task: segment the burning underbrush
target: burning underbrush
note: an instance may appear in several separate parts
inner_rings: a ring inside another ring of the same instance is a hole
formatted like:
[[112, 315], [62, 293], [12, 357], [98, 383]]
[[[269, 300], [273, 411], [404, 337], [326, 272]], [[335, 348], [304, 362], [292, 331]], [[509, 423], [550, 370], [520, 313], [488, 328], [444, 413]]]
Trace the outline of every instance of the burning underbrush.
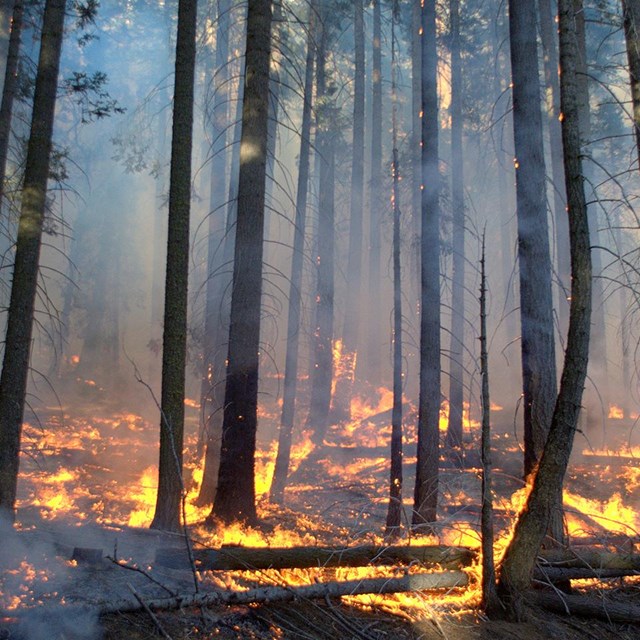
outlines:
[[[20, 477], [17, 527], [4, 526], [0, 607], [5, 625], [36, 619], [39, 611], [53, 612], [62, 637], [100, 637], [94, 610], [128, 611], [123, 603], [150, 602], [197, 592], [240, 593], [258, 589], [281, 589], [277, 593], [324, 584], [395, 584], [433, 574], [457, 572], [444, 587], [385, 594], [350, 595], [355, 589], [312, 606], [304, 595], [298, 600], [314, 611], [292, 622], [291, 611], [271, 600], [272, 608], [258, 611], [253, 604], [208, 603], [208, 611], [219, 607], [207, 622], [201, 613], [192, 620], [192, 637], [212, 637], [216, 627], [220, 637], [342, 637], [350, 624], [373, 630], [366, 637], [431, 637], [424, 627], [453, 623], [477, 627], [478, 561], [460, 563], [457, 569], [440, 560], [426, 562], [422, 556], [402, 562], [383, 560], [380, 550], [390, 547], [383, 533], [387, 505], [391, 395], [381, 388], [376, 399], [352, 404], [352, 420], [332, 429], [322, 450], [314, 450], [309, 433], [300, 433], [294, 446], [285, 506], [271, 504], [267, 498], [276, 455], [276, 441], [262, 442], [258, 454], [256, 485], [261, 526], [253, 529], [238, 525], [213, 530], [202, 525], [211, 507], [196, 504], [203, 469], [196, 455], [196, 406], [188, 408], [193, 412], [185, 460], [186, 510], [190, 547], [186, 549], [186, 536], [149, 531], [157, 488], [156, 446], [157, 426], [130, 412], [106, 416], [71, 415], [46, 417], [40, 424], [25, 424], [24, 450]], [[637, 488], [640, 483], [640, 450], [593, 451], [587, 448], [571, 465], [565, 496], [567, 530], [573, 544], [635, 554], [639, 528]], [[465, 456], [455, 464], [443, 456], [438, 521], [431, 536], [415, 536], [406, 525], [397, 544], [420, 553], [426, 548], [469, 548], [477, 555], [480, 543], [480, 471], [477, 465], [478, 425], [465, 408]], [[305, 553], [324, 553], [323, 549], [377, 549], [370, 561], [353, 566], [334, 565], [321, 558], [301, 567], [255, 567], [251, 561], [233, 570], [209, 568], [202, 558], [207, 549], [216, 549], [231, 557], [244, 547], [270, 550], [303, 549]], [[495, 433], [495, 520], [498, 531], [496, 551], [499, 556], [527, 490], [519, 479], [520, 449], [510, 432]], [[405, 500], [409, 504], [415, 461], [414, 409], [407, 404], [405, 438]], [[325, 621], [327, 635], [286, 635], [291, 626], [301, 630], [316, 615]], [[87, 616], [87, 635], [74, 635], [68, 628], [70, 612]], [[185, 566], [169, 566], [159, 558], [168, 549], [183, 550]], [[398, 635], [384, 635], [389, 615], [394, 617]], [[32, 630], [25, 637], [57, 637]], [[251, 633], [244, 628], [248, 616], [252, 620]], [[442, 419], [446, 425], [448, 406], [443, 406]], [[276, 419], [265, 413], [261, 423]], [[405, 508], [405, 525], [410, 521], [409, 509]]]

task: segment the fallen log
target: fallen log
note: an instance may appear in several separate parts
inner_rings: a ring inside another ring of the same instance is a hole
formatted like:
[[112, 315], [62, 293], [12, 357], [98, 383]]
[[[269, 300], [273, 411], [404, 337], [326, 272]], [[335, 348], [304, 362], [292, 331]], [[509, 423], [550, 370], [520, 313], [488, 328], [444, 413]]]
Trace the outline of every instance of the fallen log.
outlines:
[[[197, 549], [192, 551], [197, 569], [204, 570], [234, 570], [302, 568], [347, 567], [364, 566], [372, 564], [408, 564], [417, 562], [430, 566], [438, 565], [444, 568], [457, 568], [470, 565], [475, 557], [475, 552], [468, 548], [439, 545], [417, 546], [373, 546], [368, 545], [348, 548], [326, 547], [255, 548], [236, 546], [223, 547], [219, 549]], [[156, 553], [155, 563], [161, 566], [178, 569], [190, 568], [189, 559], [184, 548], [159, 548]]]
[[[468, 586], [468, 575], [460, 570], [444, 572], [407, 575], [397, 578], [376, 578], [322, 583], [300, 586], [272, 586], [255, 588], [244, 591], [215, 591], [172, 597], [145, 600], [146, 606], [153, 610], [165, 610], [196, 606], [202, 606], [244, 604], [260, 604], [278, 602], [287, 602], [296, 600], [371, 594], [379, 595], [406, 592], [413, 592], [440, 589], [447, 589]], [[138, 600], [114, 603], [106, 603], [100, 607], [100, 614], [134, 612], [144, 608]]]
[[635, 554], [603, 551], [599, 549], [591, 549], [587, 547], [579, 550], [551, 549], [545, 550], [541, 553], [538, 565], [542, 567], [573, 568], [602, 569], [621, 569], [633, 571], [640, 571], [640, 555]]
[[586, 568], [566, 568], [548, 567], [534, 569], [534, 580], [545, 583], [554, 583], [563, 582], [568, 580], [587, 579], [597, 579], [618, 578], [630, 576], [639, 575], [639, 571], [632, 569], [608, 569]]
[[628, 604], [618, 603], [575, 595], [560, 594], [553, 592], [539, 592], [529, 594], [528, 600], [537, 605], [557, 613], [569, 615], [600, 619], [605, 621], [626, 624], [640, 625], [640, 607]]

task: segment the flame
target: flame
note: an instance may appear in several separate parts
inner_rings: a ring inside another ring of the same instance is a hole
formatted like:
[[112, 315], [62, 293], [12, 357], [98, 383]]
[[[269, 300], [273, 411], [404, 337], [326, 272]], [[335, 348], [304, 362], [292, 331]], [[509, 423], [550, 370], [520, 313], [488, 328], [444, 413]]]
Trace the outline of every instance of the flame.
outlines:
[[617, 492], [609, 499], [601, 501], [580, 496], [565, 489], [563, 496], [564, 503], [567, 510], [567, 516], [569, 534], [578, 537], [585, 534], [585, 527], [584, 516], [598, 525], [607, 532], [636, 536], [640, 530], [640, 523], [637, 512], [625, 504], [621, 495]]
[[608, 417], [609, 419], [620, 420], [624, 419], [624, 413], [623, 409], [613, 404], [609, 406]]

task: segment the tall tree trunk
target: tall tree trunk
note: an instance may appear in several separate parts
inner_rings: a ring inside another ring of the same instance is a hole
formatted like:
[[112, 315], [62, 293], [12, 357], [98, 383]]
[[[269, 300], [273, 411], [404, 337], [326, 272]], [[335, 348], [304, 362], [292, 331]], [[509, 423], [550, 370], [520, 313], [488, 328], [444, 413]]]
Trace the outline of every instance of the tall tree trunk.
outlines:
[[640, 0], [622, 0], [624, 23], [624, 29], [629, 70], [633, 115], [634, 130], [639, 164], [640, 169]]
[[278, 448], [272, 484], [270, 490], [270, 500], [275, 503], [283, 503], [289, 467], [295, 411], [298, 370], [298, 352], [299, 346], [304, 246], [311, 145], [311, 119], [315, 47], [314, 42], [315, 8], [312, 0], [309, 9], [309, 21], [307, 27], [307, 48], [300, 149], [294, 229], [294, 238], [291, 269], [284, 380], [283, 387], [283, 401], [279, 433]]
[[421, 67], [421, 0], [412, 0], [411, 45], [411, 74], [412, 133], [411, 137], [412, 151], [411, 155], [412, 171], [412, 182], [411, 186], [412, 200], [412, 236], [409, 244], [412, 258], [410, 273], [411, 281], [415, 292], [412, 296], [414, 309], [411, 318], [418, 311], [420, 303], [420, 242], [421, 210], [421, 188], [422, 180], [421, 161], [421, 80], [422, 76]]
[[335, 156], [333, 124], [334, 105], [327, 90], [326, 75], [326, 52], [328, 44], [328, 29], [327, 25], [328, 7], [324, 3], [319, 12], [320, 31], [317, 53], [317, 126], [316, 143], [319, 167], [318, 240], [316, 260], [317, 274], [315, 317], [313, 366], [311, 378], [311, 398], [307, 424], [313, 431], [312, 438], [316, 446], [322, 445], [327, 431], [330, 404], [333, 367], [333, 355], [332, 351], [334, 296], [334, 236], [335, 214], [334, 192], [335, 184]]
[[22, 424], [27, 384], [43, 225], [45, 210], [59, 67], [63, 37], [65, 10], [65, 0], [47, 0], [44, 12], [30, 134], [28, 145], [10, 300], [8, 312], [5, 344], [11, 347], [5, 349], [0, 384], [0, 512], [10, 519], [14, 518]]
[[571, 245], [571, 299], [568, 337], [560, 388], [548, 437], [525, 508], [518, 518], [514, 535], [505, 553], [500, 572], [499, 594], [511, 617], [520, 618], [522, 613], [522, 600], [524, 591], [529, 588], [536, 559], [549, 524], [550, 513], [555, 509], [558, 491], [562, 486], [577, 426], [588, 362], [592, 279], [588, 219], [582, 170], [578, 86], [578, 49], [572, 0], [559, 0], [559, 12], [561, 87], [562, 130], [565, 174]]
[[226, 228], [226, 168], [229, 95], [229, 37], [231, 0], [222, 0], [218, 5], [218, 20], [216, 40], [215, 71], [212, 75], [214, 86], [214, 101], [212, 106], [211, 123], [212, 140], [208, 224], [207, 277], [205, 289], [205, 310], [203, 344], [203, 377], [201, 383], [201, 416], [205, 446], [205, 465], [198, 500], [199, 504], [212, 504], [215, 494], [218, 473], [222, 420], [222, 401], [220, 388], [224, 383], [224, 357], [220, 357], [219, 349], [225, 352], [228, 338], [228, 315], [223, 312], [228, 308], [222, 301], [230, 279], [225, 276], [227, 267], [224, 261], [223, 248], [228, 240], [225, 236]]
[[341, 366], [337, 375], [333, 404], [333, 412], [336, 420], [348, 420], [351, 414], [350, 407], [356, 364], [360, 319], [360, 298], [362, 263], [363, 191], [364, 187], [364, 129], [365, 107], [365, 44], [363, 0], [355, 0], [353, 4], [355, 51], [353, 124], [353, 145], [349, 236], [347, 278], [347, 293], [342, 341]]
[[178, 7], [171, 155], [164, 318], [161, 395], [160, 440], [158, 490], [152, 528], [174, 531], [180, 530], [181, 503], [184, 490], [182, 474], [187, 323], [187, 298], [189, 263], [189, 241], [194, 90], [196, 41], [197, 2], [193, 0], [180, 0]]
[[23, 0], [16, 0], [13, 6], [3, 89], [0, 107], [0, 268], [6, 266], [10, 261], [10, 253], [13, 237], [13, 226], [11, 219], [10, 207], [5, 203], [5, 184], [13, 105], [17, 89], [18, 77], [18, 69], [24, 6]]
[[[587, 192], [589, 223], [592, 250], [592, 270], [594, 277], [592, 288], [592, 325], [589, 363], [590, 369], [589, 379], [597, 384], [599, 396], [604, 399], [605, 407], [609, 401], [605, 311], [605, 298], [601, 276], [602, 268], [601, 250], [602, 236], [600, 229], [596, 194], [593, 189], [593, 166], [591, 162], [586, 162], [584, 168]], [[577, 73], [579, 110], [583, 150], [588, 158], [591, 154], [589, 145], [591, 141], [591, 111], [589, 93], [589, 73], [587, 61], [586, 28], [583, 0], [572, 0], [576, 24], [578, 55], [577, 59], [578, 69]]]
[[381, 339], [382, 328], [380, 318], [380, 294], [381, 280], [380, 276], [381, 248], [380, 228], [382, 217], [381, 203], [383, 202], [382, 189], [382, 67], [381, 44], [381, 0], [373, 0], [373, 38], [372, 61], [372, 102], [370, 216], [369, 256], [368, 267], [369, 275], [368, 292], [369, 304], [367, 361], [366, 378], [375, 386], [380, 385], [382, 380]]
[[228, 359], [225, 394], [221, 454], [216, 495], [209, 520], [255, 522], [257, 518], [255, 503], [255, 452], [256, 446], [259, 356], [265, 196], [272, 10], [270, 0], [248, 0], [245, 82], [244, 90], [233, 281], [231, 304]]
[[524, 472], [526, 476], [533, 471], [542, 452], [549, 428], [557, 390], [556, 383], [551, 275], [545, 185], [545, 177], [536, 34], [531, 28], [536, 19], [535, 4], [510, 0], [509, 5], [509, 20], [511, 44], [512, 83], [518, 226], [518, 253], [520, 281], [521, 344], [524, 400]]
[[451, 166], [453, 222], [452, 227], [452, 259], [453, 263], [452, 284], [452, 321], [449, 359], [450, 363], [449, 370], [450, 377], [449, 388], [449, 418], [446, 436], [446, 447], [453, 460], [462, 466], [463, 452], [463, 410], [464, 368], [463, 364], [464, 344], [464, 327], [465, 231], [463, 154], [462, 149], [463, 120], [462, 111], [463, 91], [460, 43], [460, 12], [459, 0], [451, 0], [450, 5], [451, 35]]
[[495, 579], [493, 510], [492, 495], [492, 464], [489, 372], [487, 343], [486, 276], [486, 266], [485, 235], [483, 231], [482, 243], [480, 297], [480, 361], [482, 412], [481, 441], [482, 476], [481, 495], [481, 538], [482, 560], [482, 602], [485, 610], [493, 610], [498, 605]]
[[566, 196], [564, 188], [564, 174], [562, 150], [558, 63], [555, 22], [550, 0], [538, 0], [541, 40], [543, 51], [543, 61], [546, 92], [546, 110], [551, 168], [552, 208], [555, 234], [557, 273], [559, 287], [558, 300], [558, 313], [562, 335], [564, 335], [568, 321], [569, 306], [567, 301], [570, 282], [570, 259], [568, 231], [568, 220], [566, 214]]
[[435, 0], [425, 0], [422, 9], [422, 174], [421, 273], [420, 376], [417, 461], [412, 526], [418, 528], [435, 522], [438, 496], [439, 416], [441, 400], [440, 347], [440, 218], [439, 205], [440, 179], [438, 163], [438, 102], [437, 79], [436, 18]]
[[402, 508], [403, 459], [402, 444], [402, 399], [403, 391], [402, 322], [401, 257], [401, 242], [400, 238], [401, 228], [400, 193], [399, 184], [400, 180], [397, 143], [397, 80], [396, 37], [395, 32], [399, 9], [397, 0], [394, 0], [392, 23], [392, 127], [393, 149], [392, 180], [393, 237], [393, 401], [391, 427], [392, 425], [391, 441], [389, 499], [386, 522], [386, 531], [392, 535], [401, 526]]

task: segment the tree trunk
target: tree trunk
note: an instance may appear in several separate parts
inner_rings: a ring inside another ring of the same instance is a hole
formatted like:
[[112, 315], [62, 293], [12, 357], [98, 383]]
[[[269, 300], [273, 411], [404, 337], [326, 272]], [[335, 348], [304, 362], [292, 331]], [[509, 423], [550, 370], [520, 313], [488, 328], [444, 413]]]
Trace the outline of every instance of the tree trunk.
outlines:
[[577, 67], [578, 49], [573, 5], [571, 0], [559, 0], [559, 11], [561, 86], [561, 108], [564, 115], [562, 127], [566, 187], [570, 228], [572, 285], [568, 339], [560, 388], [547, 440], [525, 508], [518, 518], [512, 540], [507, 548], [502, 562], [499, 584], [499, 593], [509, 616], [520, 618], [523, 593], [529, 587], [538, 552], [548, 528], [551, 514], [557, 507], [557, 496], [561, 490], [577, 426], [588, 362], [591, 301], [591, 263], [588, 220], [582, 168]]
[[21, 434], [27, 384], [43, 225], [45, 210], [59, 67], [63, 37], [65, 10], [65, 0], [47, 0], [44, 12], [30, 132], [22, 193], [22, 200], [18, 231], [5, 343], [11, 348], [5, 348], [0, 385], [0, 513], [13, 520], [16, 496]]
[[216, 495], [209, 520], [255, 522], [257, 518], [255, 504], [255, 451], [256, 445], [260, 325], [266, 172], [266, 159], [272, 14], [270, 0], [248, 0], [245, 84], [244, 91], [234, 266], [231, 305], [228, 359], [225, 394], [221, 454]]
[[412, 526], [416, 528], [435, 522], [438, 496], [439, 417], [441, 398], [440, 347], [440, 238], [438, 143], [438, 108], [436, 30], [436, 13], [435, 0], [425, 0], [422, 10], [422, 181], [421, 278], [420, 374], [417, 463]]
[[165, 289], [161, 394], [160, 441], [158, 487], [155, 512], [150, 528], [176, 531], [180, 529], [181, 502], [184, 490], [182, 472], [187, 323], [189, 256], [189, 234], [191, 187], [191, 157], [192, 151], [194, 78], [195, 74], [197, 1], [180, 0], [178, 10], [171, 152], [167, 249], [167, 263]]
[[[601, 249], [602, 235], [600, 231], [597, 196], [593, 188], [593, 164], [587, 161], [584, 165], [585, 182], [587, 190], [587, 204], [592, 251], [592, 270], [594, 277], [592, 288], [592, 325], [589, 364], [589, 380], [597, 386], [597, 395], [602, 399], [608, 409], [609, 399], [605, 312], [605, 296], [603, 288]], [[583, 151], [588, 159], [591, 155], [589, 144], [591, 140], [591, 110], [589, 92], [589, 71], [587, 63], [586, 28], [583, 0], [573, 0], [577, 37], [578, 54], [577, 59], [578, 68], [577, 75], [580, 123]]]
[[[450, 547], [443, 545], [395, 546], [381, 546], [363, 545], [354, 547], [296, 547], [270, 548], [230, 547], [218, 549], [197, 549], [193, 551], [193, 557], [198, 569], [227, 571], [251, 569], [267, 569], [351, 567], [372, 565], [415, 564], [453, 569], [470, 566], [475, 559], [475, 552], [463, 547]], [[155, 561], [157, 565], [178, 569], [189, 567], [189, 558], [184, 548], [162, 548], [157, 551]]]
[[461, 58], [459, 0], [450, 0], [451, 40], [451, 178], [453, 219], [452, 224], [452, 298], [451, 307], [452, 319], [449, 363], [449, 417], [445, 443], [448, 455], [458, 466], [462, 466], [463, 458], [463, 406], [464, 374], [463, 358], [464, 350], [464, 327], [465, 229], [463, 156], [462, 146], [463, 120], [462, 112], [463, 88]]
[[397, 141], [398, 134], [397, 95], [396, 23], [398, 10], [397, 0], [393, 6], [392, 29], [392, 127], [393, 149], [392, 181], [393, 235], [393, 348], [393, 403], [391, 424], [392, 428], [391, 438], [390, 467], [389, 500], [386, 521], [386, 532], [393, 536], [401, 525], [402, 511], [403, 456], [402, 447], [402, 406], [403, 384], [402, 327], [401, 250], [401, 217], [399, 184], [400, 180]]
[[480, 298], [480, 353], [482, 413], [481, 442], [482, 474], [481, 499], [482, 503], [481, 512], [482, 583], [482, 601], [484, 610], [492, 610], [498, 605], [496, 589], [494, 555], [493, 547], [494, 543], [494, 530], [492, 492], [491, 420], [490, 413], [490, 398], [486, 316], [486, 302], [485, 237], [483, 232], [482, 244]]
[[201, 505], [212, 504], [215, 493], [219, 464], [222, 418], [221, 387], [224, 382], [224, 358], [220, 357], [219, 349], [226, 353], [228, 334], [228, 314], [223, 313], [228, 307], [223, 302], [225, 290], [231, 279], [225, 276], [227, 269], [224, 261], [223, 248], [226, 241], [226, 169], [229, 93], [229, 37], [231, 0], [222, 0], [218, 5], [218, 21], [216, 41], [215, 72], [212, 79], [215, 86], [210, 125], [212, 138], [208, 225], [207, 276], [205, 291], [205, 310], [203, 344], [203, 375], [201, 387], [201, 416], [205, 447], [205, 463], [198, 501]]
[[624, 19], [624, 29], [629, 69], [634, 128], [639, 165], [640, 169], [640, 0], [622, 0], [623, 13]]
[[382, 366], [381, 353], [382, 349], [380, 309], [380, 294], [381, 280], [380, 276], [381, 248], [381, 239], [380, 228], [382, 217], [382, 204], [384, 200], [382, 194], [382, 67], [381, 44], [381, 0], [373, 0], [373, 37], [372, 60], [372, 98], [371, 157], [369, 256], [368, 265], [369, 276], [368, 289], [369, 307], [366, 379], [376, 388], [382, 381]]
[[521, 344], [524, 404], [524, 473], [527, 477], [534, 469], [542, 453], [549, 428], [557, 390], [556, 385], [553, 316], [551, 285], [551, 271], [545, 191], [545, 177], [536, 34], [530, 27], [536, 20], [535, 4], [510, 0], [509, 5], [509, 19], [511, 46], [512, 85], [517, 199], [519, 280], [520, 284]]
[[307, 50], [300, 149], [294, 229], [294, 239], [291, 270], [284, 379], [283, 386], [283, 400], [279, 434], [278, 450], [270, 493], [270, 500], [275, 503], [283, 503], [289, 468], [296, 400], [298, 369], [298, 350], [299, 346], [304, 246], [311, 145], [311, 118], [315, 48], [314, 39], [315, 10], [312, 2], [309, 11], [309, 22], [307, 26]]
[[316, 446], [322, 445], [328, 426], [333, 366], [332, 342], [333, 334], [334, 288], [334, 240], [335, 210], [334, 195], [335, 181], [334, 177], [335, 165], [334, 133], [332, 121], [335, 107], [327, 90], [326, 75], [326, 52], [328, 44], [327, 22], [328, 6], [322, 6], [319, 11], [320, 32], [317, 53], [317, 100], [318, 104], [316, 145], [318, 150], [317, 157], [319, 164], [319, 210], [318, 239], [316, 260], [317, 274], [313, 364], [311, 379], [311, 399], [307, 424], [313, 430], [312, 439]]
[[23, 0], [15, 0], [12, 14], [6, 66], [0, 110], [0, 268], [5, 268], [11, 261], [10, 255], [14, 231], [11, 219], [10, 207], [5, 205], [5, 183], [13, 105], [18, 83], [18, 70], [24, 5]]
[[347, 275], [347, 293], [342, 341], [341, 363], [336, 380], [333, 404], [333, 414], [336, 421], [349, 420], [351, 415], [350, 408], [356, 365], [360, 319], [360, 293], [361, 287], [364, 168], [365, 70], [365, 45], [363, 0], [355, 0], [353, 4], [355, 49], [353, 121], [353, 145], [351, 187], [350, 218]]
[[566, 194], [564, 188], [564, 171], [562, 157], [562, 144], [560, 120], [560, 107], [558, 61], [556, 42], [556, 28], [550, 0], [538, 0], [538, 5], [545, 83], [547, 96], [546, 103], [546, 110], [551, 168], [552, 207], [555, 235], [555, 250], [559, 290], [558, 295], [558, 313], [561, 334], [564, 338], [568, 321], [568, 295], [570, 283], [570, 259], [568, 229], [568, 220], [566, 214]]
[[412, 314], [419, 314], [420, 298], [420, 259], [421, 193], [422, 175], [421, 166], [421, 80], [422, 76], [421, 67], [421, 0], [412, 0], [411, 49], [412, 132], [411, 137], [412, 151], [411, 155], [412, 173], [411, 191], [412, 195], [412, 236], [409, 244], [412, 259], [410, 272], [411, 282], [414, 289], [411, 299], [414, 308]]

